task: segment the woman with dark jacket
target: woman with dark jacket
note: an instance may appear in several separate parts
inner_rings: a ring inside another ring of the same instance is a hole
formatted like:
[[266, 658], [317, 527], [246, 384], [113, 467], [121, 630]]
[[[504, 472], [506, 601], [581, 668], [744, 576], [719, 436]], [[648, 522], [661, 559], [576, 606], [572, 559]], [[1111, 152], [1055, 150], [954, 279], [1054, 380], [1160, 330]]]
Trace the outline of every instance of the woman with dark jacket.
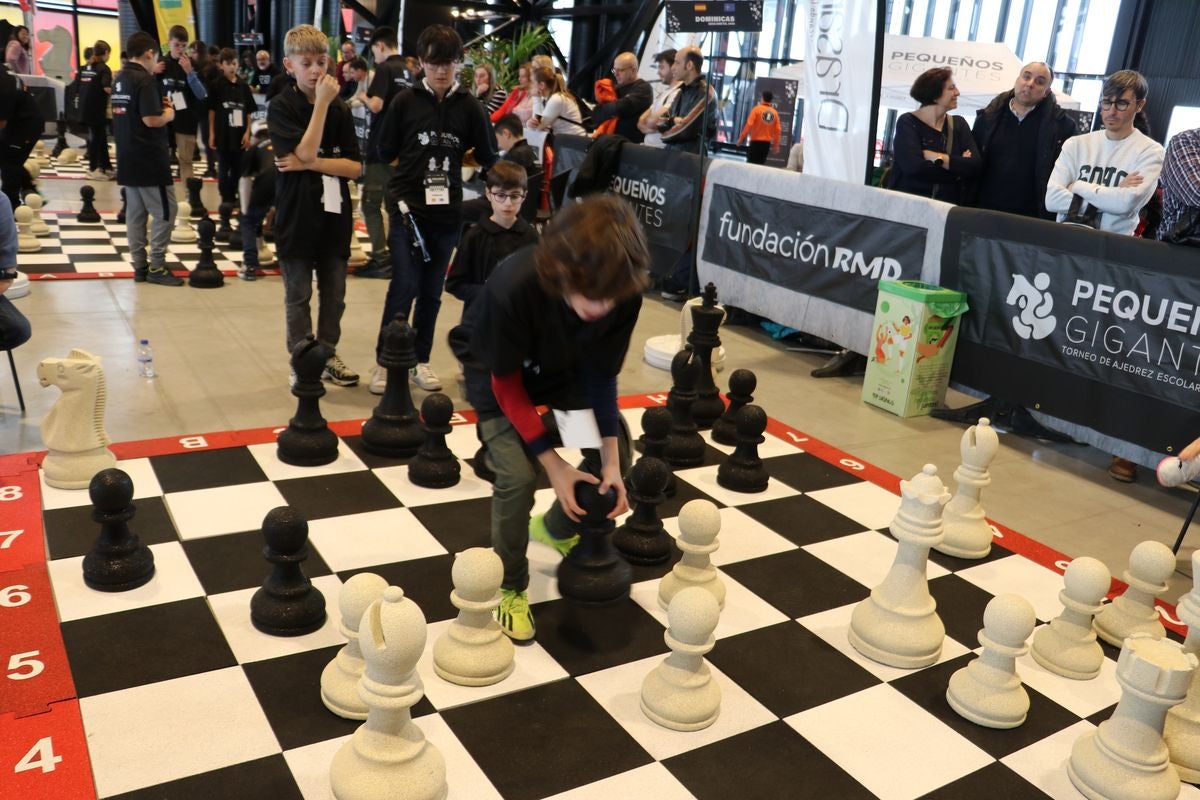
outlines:
[[928, 197], [955, 204], [962, 200], [963, 183], [979, 176], [982, 162], [975, 152], [975, 144], [969, 124], [964, 118], [948, 114], [957, 106], [958, 91], [949, 68], [934, 68], [922, 73], [913, 83], [910, 94], [921, 106], [916, 111], [903, 114], [898, 120], [893, 145], [894, 160], [886, 188]]

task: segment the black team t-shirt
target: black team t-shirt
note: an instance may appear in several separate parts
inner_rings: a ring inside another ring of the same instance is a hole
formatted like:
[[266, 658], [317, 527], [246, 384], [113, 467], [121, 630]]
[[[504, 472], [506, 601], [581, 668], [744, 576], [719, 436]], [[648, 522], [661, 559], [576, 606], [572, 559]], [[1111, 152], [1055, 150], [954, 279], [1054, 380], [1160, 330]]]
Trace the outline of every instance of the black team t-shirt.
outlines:
[[112, 100], [113, 128], [117, 151], [117, 184], [124, 186], [170, 186], [172, 182], [166, 126], [155, 128], [146, 126], [142, 118], [146, 116], [160, 116], [163, 111], [163, 104], [157, 81], [139, 64], [130, 61], [114, 78]]
[[92, 74], [83, 89], [82, 106], [82, 119], [86, 124], [99, 125], [104, 125], [109, 94], [103, 90], [112, 87], [113, 75], [107, 64], [102, 62], [96, 62], [88, 67]]
[[[322, 174], [309, 170], [295, 172], [279, 172], [276, 179], [276, 210], [275, 227], [276, 247], [280, 257], [310, 260], [326, 254], [348, 259], [352, 222], [348, 181], [344, 178], [333, 178], [340, 183], [341, 214], [324, 211]], [[313, 112], [313, 106], [296, 85], [291, 85], [272, 100], [268, 110], [268, 127], [276, 159], [293, 152], [302, 140]], [[347, 158], [358, 162], [361, 158], [349, 108], [341, 99], [335, 98], [329, 106], [317, 156], [321, 158]]]
[[238, 80], [232, 83], [223, 75], [209, 86], [208, 108], [215, 113], [214, 127], [217, 149], [228, 151], [240, 149], [242, 138], [250, 123], [250, 115], [256, 111], [257, 106], [249, 87], [245, 82]]
[[373, 114], [368, 136], [367, 150], [365, 156], [367, 163], [388, 163], [379, 158], [376, 150], [384, 116], [391, 103], [402, 90], [411, 88], [412, 84], [402, 56], [392, 55], [376, 66], [375, 73], [366, 91], [367, 96], [383, 98], [383, 106], [378, 114]]
[[[392, 196], [404, 201], [419, 220], [446, 226], [455, 226], [461, 222], [463, 153], [473, 148], [476, 162], [487, 169], [498, 159], [494, 131], [482, 105], [462, 87], [452, 88], [441, 101], [421, 82], [411, 89], [400, 92], [391, 103], [383, 119], [378, 141], [378, 154], [381, 160], [388, 163], [397, 158], [397, 165], [389, 185]], [[449, 185], [449, 204], [426, 205], [426, 179], [429, 172], [444, 173]]]
[[[164, 60], [166, 65], [160, 77], [164, 91], [170, 96], [175, 104], [175, 118], [171, 126], [176, 133], [193, 136], [197, 135], [201, 101], [196, 98], [187, 82], [187, 75], [177, 59], [167, 55]], [[178, 94], [182, 94], [186, 108], [182, 108], [177, 104]]]

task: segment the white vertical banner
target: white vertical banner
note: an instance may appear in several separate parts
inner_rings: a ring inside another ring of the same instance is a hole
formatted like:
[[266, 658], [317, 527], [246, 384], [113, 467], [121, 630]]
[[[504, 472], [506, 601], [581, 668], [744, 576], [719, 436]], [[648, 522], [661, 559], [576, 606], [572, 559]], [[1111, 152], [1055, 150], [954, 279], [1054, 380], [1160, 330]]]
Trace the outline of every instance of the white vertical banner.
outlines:
[[881, 0], [807, 0], [807, 36], [805, 56], [805, 96], [803, 135], [805, 146], [805, 173], [860, 184], [866, 180], [868, 164], [874, 150], [874, 132], [878, 90], [879, 59], [877, 22]]

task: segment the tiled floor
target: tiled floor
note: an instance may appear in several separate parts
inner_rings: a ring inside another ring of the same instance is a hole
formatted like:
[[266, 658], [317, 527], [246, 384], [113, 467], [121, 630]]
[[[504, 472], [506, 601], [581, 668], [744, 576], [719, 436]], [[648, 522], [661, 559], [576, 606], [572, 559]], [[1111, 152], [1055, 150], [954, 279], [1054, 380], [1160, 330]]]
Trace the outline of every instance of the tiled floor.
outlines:
[[[29, 411], [22, 419], [5, 365], [0, 364], [0, 453], [40, 449], [39, 424], [59, 393], [38, 387], [35, 370], [38, 360], [82, 347], [104, 358], [108, 383], [107, 428], [114, 441], [286, 424], [296, 405], [287, 388], [288, 364], [284, 344], [281, 282], [273, 277], [249, 284], [233, 279], [222, 289], [167, 288], [118, 280], [37, 281], [30, 296], [15, 302], [34, 323], [34, 340], [15, 352]], [[991, 468], [993, 483], [982, 495], [990, 517], [1069, 555], [1093, 555], [1120, 576], [1130, 549], [1145, 538], [1172, 543], [1194, 495], [1182, 490], [1162, 490], [1145, 469], [1133, 485], [1117, 484], [1106, 475], [1107, 455], [1083, 446], [1047, 445], [1003, 434], [1001, 450]], [[860, 379], [812, 380], [807, 373], [823, 360], [819, 355], [792, 352], [756, 332], [734, 327], [722, 330], [728, 368], [717, 380], [723, 386], [729, 368], [746, 367], [758, 374], [756, 400], [773, 417], [899, 475], [912, 476], [926, 461], [937, 464], [946, 483], [959, 461], [960, 428], [925, 417], [903, 420], [859, 402]], [[386, 281], [349, 279], [340, 355], [366, 379], [369, 374]], [[645, 339], [678, 330], [679, 305], [647, 299], [620, 381], [621, 393], [666, 392], [670, 375], [647, 365], [639, 356]], [[457, 405], [464, 401], [453, 380], [457, 367], [443, 335], [462, 313], [460, 303], [447, 295], [444, 299], [432, 363]], [[330, 420], [368, 417], [376, 401], [363, 383], [352, 389], [330, 388], [321, 407]], [[80, 181], [43, 181], [48, 212], [77, 209]], [[152, 341], [158, 378], [148, 381], [138, 378], [134, 347], [141, 336]], [[110, 183], [97, 186], [97, 207], [103, 211], [118, 207], [116, 187]], [[1190, 579], [1176, 572], [1165, 598], [1173, 601], [1190, 587]], [[1181, 552], [1180, 566], [1189, 572], [1196, 531]], [[206, 184], [206, 201], [215, 207], [215, 190]], [[964, 405], [968, 399], [951, 391], [950, 403]]]

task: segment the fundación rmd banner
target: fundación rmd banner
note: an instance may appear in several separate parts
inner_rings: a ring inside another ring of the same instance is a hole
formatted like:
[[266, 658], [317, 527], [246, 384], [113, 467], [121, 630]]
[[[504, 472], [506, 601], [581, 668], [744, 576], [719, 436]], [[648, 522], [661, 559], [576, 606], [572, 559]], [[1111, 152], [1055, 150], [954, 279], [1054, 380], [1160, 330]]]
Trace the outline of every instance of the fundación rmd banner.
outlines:
[[831, 209], [791, 202], [720, 184], [713, 185], [702, 252], [703, 260], [782, 287], [870, 313], [875, 309], [878, 280], [919, 280], [925, 255], [926, 231], [920, 227]]
[[971, 308], [961, 328], [953, 378], [972, 387], [1161, 453], [1192, 441], [1200, 427], [1200, 252], [1159, 243], [1064, 227], [1045, 222], [983, 219], [983, 212], [952, 212], [950, 220], [961, 232], [946, 239], [948, 257], [956, 240], [956, 278], [944, 263], [943, 276], [968, 295]]

